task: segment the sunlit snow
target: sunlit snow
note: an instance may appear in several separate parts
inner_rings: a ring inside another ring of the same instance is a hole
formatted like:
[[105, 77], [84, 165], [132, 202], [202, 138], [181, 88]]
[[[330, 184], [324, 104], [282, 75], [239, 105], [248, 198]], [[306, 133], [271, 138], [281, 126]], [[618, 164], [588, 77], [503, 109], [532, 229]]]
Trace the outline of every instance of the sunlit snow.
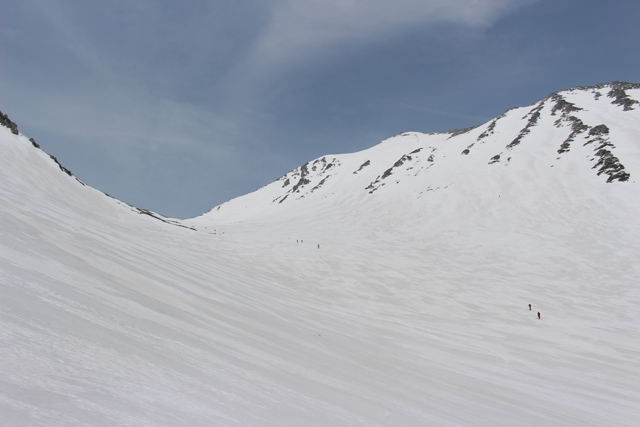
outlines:
[[[610, 85], [559, 92], [563, 100], [581, 109], [554, 110], [559, 100], [548, 98], [533, 105], [510, 110], [496, 120], [462, 132], [436, 134], [404, 133], [359, 153], [324, 156], [249, 195], [234, 199], [195, 219], [161, 221], [85, 185], [68, 174], [26, 138], [0, 126], [0, 425], [15, 426], [564, 426], [635, 426], [640, 418], [640, 339], [637, 314], [640, 303], [640, 199], [636, 180], [640, 175], [640, 104], [629, 110], [609, 96]], [[610, 181], [597, 164], [604, 143], [631, 178]], [[567, 152], [557, 152], [576, 129], [576, 118], [587, 128], [574, 134]], [[629, 100], [640, 100], [640, 88], [626, 87]], [[589, 131], [604, 123], [607, 134]], [[518, 144], [508, 147], [524, 131]]]

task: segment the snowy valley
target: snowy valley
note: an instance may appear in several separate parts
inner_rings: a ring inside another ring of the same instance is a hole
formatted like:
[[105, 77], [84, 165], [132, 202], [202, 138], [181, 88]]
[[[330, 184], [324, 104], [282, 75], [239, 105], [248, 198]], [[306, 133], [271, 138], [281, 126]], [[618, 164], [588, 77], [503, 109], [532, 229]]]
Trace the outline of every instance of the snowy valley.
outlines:
[[358, 153], [328, 155], [315, 159], [254, 192], [222, 204], [196, 218], [177, 220], [128, 205], [82, 183], [4, 117], [0, 132], [0, 287], [0, 422], [8, 426], [510, 426], [635, 425], [640, 415], [640, 337], [636, 312], [640, 302], [640, 189], [640, 84], [617, 82], [556, 92], [530, 106], [515, 108], [478, 127], [434, 134], [405, 132]]

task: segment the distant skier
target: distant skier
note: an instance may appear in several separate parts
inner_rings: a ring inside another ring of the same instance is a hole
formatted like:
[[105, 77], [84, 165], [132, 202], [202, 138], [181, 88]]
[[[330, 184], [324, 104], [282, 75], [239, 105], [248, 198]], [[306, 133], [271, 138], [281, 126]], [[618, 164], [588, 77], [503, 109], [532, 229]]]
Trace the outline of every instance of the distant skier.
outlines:
[[530, 311], [531, 309], [531, 304], [528, 304], [529, 308]]
[[540, 312], [538, 312], [537, 315], [538, 319], [540, 319]]

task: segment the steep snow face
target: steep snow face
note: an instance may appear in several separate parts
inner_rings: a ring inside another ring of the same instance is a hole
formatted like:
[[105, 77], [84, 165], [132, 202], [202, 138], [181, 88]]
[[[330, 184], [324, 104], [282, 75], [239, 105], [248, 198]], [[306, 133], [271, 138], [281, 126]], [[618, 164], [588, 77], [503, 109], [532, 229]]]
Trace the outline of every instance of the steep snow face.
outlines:
[[639, 171], [640, 91], [636, 85], [617, 83], [556, 93], [533, 105], [512, 110], [477, 128], [438, 134], [404, 133], [360, 153], [320, 157], [256, 192], [231, 201], [198, 218], [180, 222], [133, 208], [82, 184], [11, 126], [0, 128], [0, 416], [5, 425], [267, 426], [474, 425], [635, 425], [640, 414], [640, 342], [635, 314], [640, 303], [640, 198], [635, 180]]

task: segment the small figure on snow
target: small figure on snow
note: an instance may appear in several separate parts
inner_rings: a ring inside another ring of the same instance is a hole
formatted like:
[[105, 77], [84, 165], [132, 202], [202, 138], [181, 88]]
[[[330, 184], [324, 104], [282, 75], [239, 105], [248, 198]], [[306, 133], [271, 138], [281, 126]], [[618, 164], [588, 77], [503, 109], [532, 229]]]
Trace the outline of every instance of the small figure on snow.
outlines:
[[528, 304], [529, 308], [530, 311], [531, 309], [531, 304]]
[[538, 312], [537, 315], [538, 319], [540, 319], [540, 312]]

